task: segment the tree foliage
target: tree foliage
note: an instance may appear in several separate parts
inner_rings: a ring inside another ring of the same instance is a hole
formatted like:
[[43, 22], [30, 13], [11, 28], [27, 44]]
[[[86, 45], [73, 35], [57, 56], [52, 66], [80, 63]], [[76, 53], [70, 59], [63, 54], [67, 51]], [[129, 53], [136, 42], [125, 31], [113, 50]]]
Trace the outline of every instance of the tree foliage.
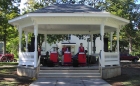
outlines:
[[133, 12], [134, 8], [136, 5], [134, 0], [106, 0], [106, 2], [102, 4], [102, 8], [103, 6], [104, 8], [107, 12], [111, 12], [110, 13], [121, 17], [126, 19], [130, 20], [130, 23], [123, 27], [122, 26], [122, 30], [120, 32], [120, 39], [121, 41], [120, 46], [125, 46], [129, 47], [129, 51], [132, 52], [132, 50], [136, 50], [136, 47], [133, 46], [136, 44], [133, 44], [138, 42], [135, 42], [139, 40], [135, 40], [139, 38], [139, 36], [140, 32], [133, 29], [133, 25], [134, 26], [131, 21], [135, 20], [135, 19], [138, 14], [135, 12]]
[[18, 16], [19, 12], [19, 9], [18, 8], [20, 0], [0, 0], [0, 33], [1, 31], [0, 36], [0, 41], [4, 41], [4, 54], [6, 51], [6, 41], [11, 40], [9, 39], [18, 35], [16, 34], [12, 34], [16, 32], [18, 32], [14, 29], [13, 28], [9, 23], [8, 25], [8, 20], [9, 20], [17, 16]]

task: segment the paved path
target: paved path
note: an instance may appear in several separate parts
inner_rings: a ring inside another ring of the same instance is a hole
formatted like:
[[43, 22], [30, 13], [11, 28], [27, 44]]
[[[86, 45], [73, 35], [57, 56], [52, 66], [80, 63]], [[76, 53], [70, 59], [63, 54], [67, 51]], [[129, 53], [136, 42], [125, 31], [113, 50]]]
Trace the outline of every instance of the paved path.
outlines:
[[109, 84], [105, 81], [101, 79], [86, 78], [40, 78], [31, 84], [29, 85], [32, 86], [112, 86]]

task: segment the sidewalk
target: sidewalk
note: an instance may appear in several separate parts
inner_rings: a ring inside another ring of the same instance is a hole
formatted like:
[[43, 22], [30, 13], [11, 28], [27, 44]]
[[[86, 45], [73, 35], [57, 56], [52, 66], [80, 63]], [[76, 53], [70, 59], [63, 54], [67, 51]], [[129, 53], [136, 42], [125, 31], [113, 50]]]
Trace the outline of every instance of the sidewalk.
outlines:
[[38, 80], [37, 80], [31, 84], [29, 85], [32, 86], [112, 86], [109, 84], [105, 81], [101, 79], [87, 78], [38, 78]]

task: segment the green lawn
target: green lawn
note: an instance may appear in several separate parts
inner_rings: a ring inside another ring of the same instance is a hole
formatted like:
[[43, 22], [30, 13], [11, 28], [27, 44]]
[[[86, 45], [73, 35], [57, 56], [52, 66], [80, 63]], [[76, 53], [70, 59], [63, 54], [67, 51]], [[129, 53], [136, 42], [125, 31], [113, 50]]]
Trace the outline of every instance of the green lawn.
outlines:
[[140, 86], [140, 76], [138, 75], [134, 75], [130, 77], [130, 79], [124, 82], [122, 82], [123, 85], [128, 86]]
[[30, 86], [28, 85], [34, 81], [30, 79], [32, 78], [28, 77], [24, 77], [18, 76], [16, 72], [17, 68], [15, 67], [19, 64], [16, 62], [0, 62], [0, 86]]
[[19, 64], [16, 62], [0, 62], [0, 66], [9, 65], [10, 66], [14, 66]]

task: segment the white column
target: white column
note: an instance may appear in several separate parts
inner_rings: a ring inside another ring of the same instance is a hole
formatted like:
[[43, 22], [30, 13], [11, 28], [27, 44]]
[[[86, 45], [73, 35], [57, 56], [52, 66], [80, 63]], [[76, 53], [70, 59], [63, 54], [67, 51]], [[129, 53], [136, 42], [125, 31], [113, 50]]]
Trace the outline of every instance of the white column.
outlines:
[[120, 66], [120, 57], [119, 44], [119, 35], [120, 29], [118, 28], [116, 33], [117, 39], [117, 46], [118, 58], [118, 62]]
[[112, 52], [112, 43], [113, 33], [115, 32], [111, 32], [110, 35], [110, 49]]
[[35, 43], [34, 47], [35, 45], [34, 58], [34, 67], [37, 67], [38, 56], [38, 52], [37, 47], [38, 46], [37, 43], [38, 30], [38, 25], [36, 23], [34, 26], [34, 33], [35, 39]]
[[[21, 50], [21, 46], [22, 34], [22, 28], [18, 26], [17, 26], [19, 33], [19, 60], [22, 58], [20, 56]], [[20, 61], [18, 63], [19, 66], [20, 62]]]
[[46, 46], [47, 40], [47, 34], [44, 34], [44, 38], [45, 46], [45, 52], [47, 52], [47, 44]]
[[26, 52], [28, 52], [28, 32], [25, 32], [25, 36], [26, 46]]
[[93, 35], [92, 33], [90, 37], [92, 38], [90, 38], [91, 42], [91, 56], [93, 53]]
[[101, 66], [104, 67], [105, 67], [105, 63], [104, 65], [105, 61], [104, 50], [104, 26], [103, 22], [100, 26], [100, 30], [101, 40]]
[[119, 35], [120, 29], [117, 29], [117, 34], [116, 32], [117, 38], [117, 51], [119, 54]]
[[21, 46], [22, 34], [22, 28], [18, 26], [19, 36], [19, 52], [21, 52]]

